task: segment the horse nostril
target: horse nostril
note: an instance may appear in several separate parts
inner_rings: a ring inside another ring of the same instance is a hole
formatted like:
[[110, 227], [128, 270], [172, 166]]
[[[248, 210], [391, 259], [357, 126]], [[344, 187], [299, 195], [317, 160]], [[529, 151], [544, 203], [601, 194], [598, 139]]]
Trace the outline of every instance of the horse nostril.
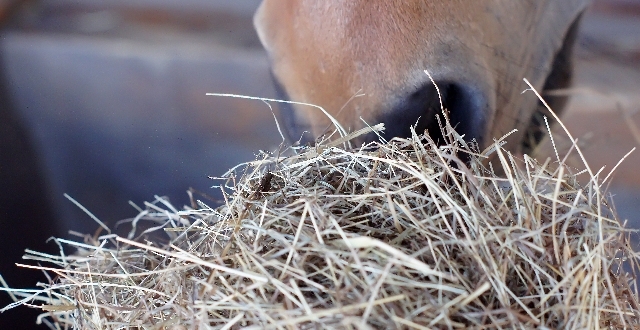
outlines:
[[451, 123], [459, 134], [463, 134], [466, 141], [475, 140], [479, 146], [483, 146], [483, 138], [487, 129], [487, 119], [489, 106], [483, 93], [478, 89], [470, 86], [459, 84], [450, 84], [445, 103], [445, 108], [449, 110]]
[[378, 120], [384, 122], [386, 126], [385, 138], [389, 139], [395, 137], [410, 137], [410, 126], [416, 125], [416, 132], [420, 134], [426, 129], [432, 139], [440, 144], [444, 142], [441, 129], [435, 116], [442, 115], [442, 107], [448, 111], [451, 124], [459, 134], [463, 134], [466, 141], [476, 140], [482, 146], [482, 138], [485, 133], [487, 106], [483, 96], [477, 89], [454, 83], [437, 83], [438, 91], [432, 82], [428, 82], [420, 88], [399, 99], [391, 109], [383, 114]]
[[[410, 127], [415, 125], [415, 131], [420, 134], [427, 129], [431, 137], [436, 141], [441, 140], [442, 136], [436, 120], [436, 115], [441, 113], [441, 105], [437, 90], [433, 84], [426, 84], [420, 88], [405, 95], [400, 97], [387, 111], [384, 111], [377, 121], [385, 123], [386, 130], [384, 136], [387, 140], [396, 137], [409, 137], [411, 133]], [[443, 101], [447, 98], [448, 86], [439, 86]]]

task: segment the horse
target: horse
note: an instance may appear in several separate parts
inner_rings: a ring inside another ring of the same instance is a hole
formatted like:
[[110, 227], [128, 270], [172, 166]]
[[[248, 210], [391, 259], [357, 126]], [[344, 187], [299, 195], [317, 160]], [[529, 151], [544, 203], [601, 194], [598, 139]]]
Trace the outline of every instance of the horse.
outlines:
[[[580, 20], [590, 0], [477, 0], [473, 1], [453, 0], [263, 0], [254, 16], [254, 26], [270, 60], [275, 89], [281, 99], [295, 101], [282, 104], [280, 112], [289, 137], [294, 141], [309, 142], [328, 132], [332, 122], [325, 113], [305, 104], [312, 104], [322, 108], [347, 130], [355, 130], [381, 122], [387, 127], [382, 137], [409, 137], [412, 125], [417, 132], [427, 131], [434, 139], [442, 139], [438, 118], [445, 110], [451, 123], [466, 141], [474, 141], [482, 149], [511, 131], [517, 130], [506, 139], [506, 149], [515, 152], [532, 152], [543, 136], [545, 108], [534, 93], [523, 93], [528, 87], [522, 78], [527, 78], [533, 88], [540, 91], [555, 112], [560, 113], [567, 102], [567, 96], [547, 96], [547, 91], [569, 88], [572, 80], [572, 55]], [[372, 133], [359, 138], [362, 143], [376, 138]]]

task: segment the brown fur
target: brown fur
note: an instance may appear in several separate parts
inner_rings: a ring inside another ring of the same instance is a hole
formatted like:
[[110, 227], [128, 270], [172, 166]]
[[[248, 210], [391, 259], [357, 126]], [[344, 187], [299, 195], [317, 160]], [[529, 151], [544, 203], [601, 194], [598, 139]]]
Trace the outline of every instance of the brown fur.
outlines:
[[[291, 100], [319, 105], [333, 115], [350, 131], [364, 126], [360, 116], [370, 124], [389, 113], [397, 101], [430, 82], [423, 70], [428, 70], [436, 81], [454, 82], [474, 87], [482, 97], [481, 113], [467, 120], [482, 121], [479, 139], [483, 145], [515, 128], [520, 131], [511, 137], [510, 149], [520, 149], [539, 102], [532, 93], [521, 94], [526, 87], [522, 79], [527, 77], [540, 91], [545, 86], [562, 87], [570, 82], [570, 69], [562, 68], [560, 73], [553, 74], [556, 58], [561, 49], [572, 47], [565, 45], [565, 36], [588, 4], [587, 0], [373, 0], [264, 0], [255, 16], [255, 26], [272, 62], [274, 76]], [[290, 124], [309, 130], [315, 138], [324, 132], [329, 125], [327, 118], [317, 109], [296, 105]], [[549, 76], [558, 76], [564, 83], [546, 81]], [[353, 98], [359, 92], [365, 96]], [[415, 123], [406, 122], [407, 127]]]

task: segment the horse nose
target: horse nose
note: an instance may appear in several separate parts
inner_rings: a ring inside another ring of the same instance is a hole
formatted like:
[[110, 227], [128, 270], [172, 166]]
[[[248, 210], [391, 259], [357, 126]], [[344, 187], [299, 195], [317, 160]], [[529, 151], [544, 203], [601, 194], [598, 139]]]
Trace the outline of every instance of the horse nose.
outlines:
[[[483, 143], [483, 138], [486, 132], [486, 127], [488, 111], [488, 103], [480, 89], [468, 84], [444, 81], [434, 82], [429, 81], [420, 87], [398, 98], [387, 111], [383, 111], [381, 117], [377, 120], [385, 123], [386, 129], [384, 137], [388, 139], [395, 137], [410, 137], [410, 126], [415, 126], [416, 133], [421, 134], [426, 130], [434, 141], [441, 144], [445, 142], [442, 135], [440, 124], [444, 124], [443, 109], [447, 111], [451, 125], [468, 141], [475, 140], [481, 147]], [[437, 120], [436, 116], [440, 116], [440, 123]]]

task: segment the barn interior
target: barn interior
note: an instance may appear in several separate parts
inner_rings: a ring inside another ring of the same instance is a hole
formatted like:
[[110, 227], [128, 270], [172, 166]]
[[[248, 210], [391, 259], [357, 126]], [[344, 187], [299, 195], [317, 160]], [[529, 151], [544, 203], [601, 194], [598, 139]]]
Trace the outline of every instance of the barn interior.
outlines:
[[[46, 278], [40, 273], [15, 267], [26, 248], [54, 253], [59, 248], [47, 238], [54, 236], [70, 237], [68, 230], [93, 234], [99, 225], [65, 196], [69, 195], [109, 226], [138, 214], [128, 201], [138, 204], [154, 199], [154, 195], [168, 196], [176, 206], [189, 203], [188, 189], [216, 201], [222, 198], [211, 179], [240, 162], [252, 160], [259, 150], [273, 150], [281, 142], [271, 113], [264, 102], [207, 96], [208, 92], [274, 97], [265, 55], [253, 29], [251, 18], [260, 0], [227, 1], [223, 0], [107, 0], [0, 0], [0, 80], [0, 273], [11, 287], [30, 287]], [[598, 0], [585, 17], [578, 43], [575, 84], [572, 102], [562, 118], [581, 145], [592, 167], [607, 172], [634, 147], [640, 146], [640, 0]], [[608, 184], [621, 219], [629, 220], [629, 227], [640, 228], [640, 153], [635, 150], [621, 164]], [[0, 314], [0, 329], [31, 327], [39, 311], [22, 307]], [[12, 302], [6, 294], [0, 293], [0, 307]], [[552, 156], [552, 148], [546, 146], [541, 157]], [[557, 146], [567, 145], [558, 131]]]

